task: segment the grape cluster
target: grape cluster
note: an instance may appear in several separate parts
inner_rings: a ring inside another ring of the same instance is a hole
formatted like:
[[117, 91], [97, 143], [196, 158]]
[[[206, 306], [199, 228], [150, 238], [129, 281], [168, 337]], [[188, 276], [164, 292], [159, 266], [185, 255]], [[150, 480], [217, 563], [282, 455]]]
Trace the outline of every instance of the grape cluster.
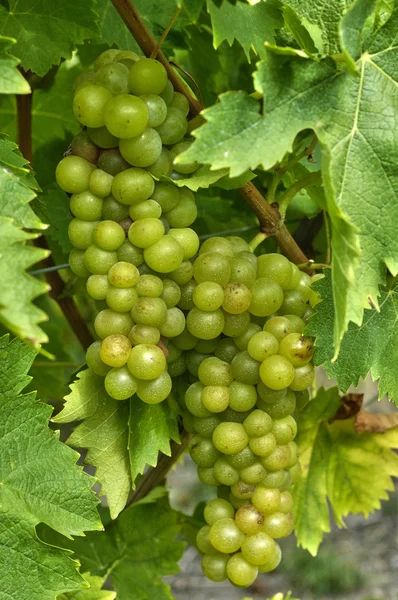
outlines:
[[196, 218], [197, 210], [193, 194], [186, 188], [179, 189], [172, 183], [159, 180], [163, 176], [181, 177], [194, 172], [198, 165], [175, 166], [173, 159], [191, 143], [183, 139], [187, 130], [188, 101], [182, 94], [175, 92], [161, 63], [129, 52], [111, 49], [104, 52], [96, 60], [93, 71], [82, 73], [75, 81], [74, 112], [83, 129], [71, 143], [71, 153], [60, 161], [56, 171], [57, 181], [61, 188], [70, 194], [70, 207], [73, 217], [67, 232], [74, 248], [70, 254], [70, 267], [76, 275], [86, 279], [87, 292], [97, 303], [98, 311], [94, 325], [95, 331], [101, 341], [94, 342], [87, 351], [87, 365], [97, 374], [105, 377], [105, 387], [110, 396], [117, 400], [126, 400], [136, 393], [144, 402], [157, 403], [165, 399], [171, 391], [171, 379], [166, 366], [166, 349], [162, 340], [178, 336], [185, 328], [185, 314], [177, 307], [181, 294], [179, 286], [191, 279], [192, 264], [190, 260], [197, 252], [199, 245], [198, 235], [189, 227]]

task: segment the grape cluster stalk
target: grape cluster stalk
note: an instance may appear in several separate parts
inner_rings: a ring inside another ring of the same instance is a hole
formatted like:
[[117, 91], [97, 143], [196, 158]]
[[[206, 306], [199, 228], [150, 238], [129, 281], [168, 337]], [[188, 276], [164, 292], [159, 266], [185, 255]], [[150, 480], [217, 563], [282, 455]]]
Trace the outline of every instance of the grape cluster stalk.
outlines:
[[70, 255], [71, 270], [86, 281], [87, 293], [95, 300], [98, 312], [93, 326], [99, 339], [87, 349], [87, 367], [103, 378], [108, 396], [123, 402], [135, 394], [145, 403], [156, 404], [170, 397], [176, 377], [184, 392], [176, 397], [186, 430], [194, 434], [189, 450], [203, 484], [217, 487], [217, 497], [208, 503], [203, 514], [207, 524], [198, 531], [197, 548], [203, 555], [203, 573], [214, 582], [228, 579], [237, 586], [249, 586], [259, 573], [274, 570], [282, 558], [277, 540], [293, 531], [292, 496], [288, 491], [300, 475], [297, 446], [294, 441], [297, 431], [295, 413], [309, 401], [308, 389], [314, 378], [312, 339], [302, 334], [317, 299], [309, 276], [280, 254], [255, 255], [247, 242], [236, 236], [209, 238], [200, 245], [198, 234], [190, 227], [198, 214], [194, 196], [187, 187], [178, 188], [172, 180], [189, 177], [199, 165], [179, 165], [175, 159], [192, 141], [187, 135], [188, 100], [173, 88], [161, 63], [129, 52], [110, 49], [99, 55], [92, 70], [80, 74], [75, 83], [74, 112], [83, 129], [71, 143], [71, 153], [60, 161], [56, 173], [58, 185], [70, 195], [71, 220], [68, 235], [74, 247]]

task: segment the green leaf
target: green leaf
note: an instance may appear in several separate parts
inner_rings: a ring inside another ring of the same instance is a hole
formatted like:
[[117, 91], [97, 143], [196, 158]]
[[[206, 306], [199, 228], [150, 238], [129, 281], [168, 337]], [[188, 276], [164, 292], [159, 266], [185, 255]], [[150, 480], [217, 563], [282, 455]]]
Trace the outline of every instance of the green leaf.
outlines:
[[366, 517], [373, 511], [380, 508], [380, 500], [389, 498], [387, 492], [394, 489], [392, 477], [398, 475], [398, 457], [393, 450], [398, 447], [398, 427], [390, 431], [388, 435], [367, 433], [359, 435], [355, 431], [352, 420], [336, 421], [331, 425], [327, 422], [334, 416], [341, 402], [337, 388], [326, 390], [320, 389], [317, 395], [302, 412], [299, 418], [297, 443], [299, 447], [304, 474], [294, 487], [295, 504], [294, 509], [296, 524], [295, 530], [298, 544], [315, 556], [324, 533], [330, 531], [328, 503], [331, 507], [335, 521], [339, 527], [344, 527], [344, 519], [349, 513], [362, 514]]
[[99, 20], [98, 22], [101, 34], [98, 37], [102, 42], [112, 46], [114, 45], [122, 50], [132, 50], [141, 53], [137, 44], [113, 4], [107, 0], [96, 0], [95, 10], [99, 16]]
[[352, 73], [359, 73], [356, 62], [361, 56], [363, 44], [363, 36], [366, 31], [366, 24], [368, 20], [374, 21], [377, 4], [376, 0], [364, 0], [356, 2], [341, 20], [340, 29], [341, 42], [344, 56], [347, 64]]
[[47, 234], [52, 240], [56, 241], [64, 254], [69, 254], [73, 247], [69, 239], [68, 232], [68, 226], [72, 218], [70, 213], [68, 197], [55, 183], [45, 189], [44, 193], [40, 195], [36, 204], [36, 211], [42, 220], [50, 225]]
[[77, 44], [81, 44], [85, 39], [89, 39], [98, 34], [98, 27], [95, 21], [94, 4], [93, 0], [88, 0], [83, 3], [79, 0], [69, 0], [68, 4], [61, 0], [9, 0], [6, 7], [0, 3], [0, 32], [16, 39], [15, 52], [21, 60], [22, 67], [26, 70], [31, 70], [41, 76], [45, 74], [54, 64], [59, 64], [62, 58], [70, 58]]
[[19, 60], [9, 54], [9, 50], [15, 42], [15, 40], [8, 37], [0, 36], [0, 94], [26, 94], [30, 93], [30, 87], [28, 83], [16, 67], [19, 63]]
[[103, 378], [94, 374], [91, 370], [85, 370], [78, 374], [78, 379], [71, 387], [71, 393], [66, 398], [64, 409], [52, 420], [57, 423], [66, 423], [78, 420], [84, 421], [73, 431], [67, 443], [76, 447], [88, 448], [88, 452], [84, 462], [96, 467], [96, 476], [101, 485], [101, 494], [107, 497], [108, 504], [112, 518], [116, 518], [126, 504], [131, 487], [129, 456], [127, 448], [128, 438], [128, 425], [129, 411], [127, 403], [118, 402], [111, 399], [105, 391]]
[[[391, 168], [391, 161], [398, 151], [397, 86], [394, 67], [398, 51], [394, 43], [398, 20], [398, 10], [371, 39], [367, 50], [358, 61], [359, 77], [354, 77], [342, 70], [337, 71], [329, 60], [318, 62], [297, 57], [287, 58], [268, 53], [255, 76], [256, 89], [264, 95], [263, 116], [259, 103], [242, 92], [232, 92], [221, 95], [219, 103], [203, 112], [208, 122], [193, 132], [197, 140], [179, 159], [210, 164], [213, 169], [229, 168], [233, 177], [260, 164], [267, 170], [282, 160], [285, 153], [291, 151], [294, 138], [300, 131], [310, 128], [315, 130], [322, 147], [322, 171], [328, 209], [332, 223], [333, 277], [336, 316], [334, 338], [336, 351], [350, 321], [360, 325], [369, 296], [376, 305], [380, 287], [385, 281], [387, 266], [394, 276], [398, 271], [398, 241], [394, 232], [398, 227], [396, 174]], [[383, 115], [375, 128], [373, 111]]]
[[360, 378], [365, 378], [370, 371], [373, 380], [380, 379], [378, 388], [379, 398], [388, 393], [390, 399], [398, 405], [398, 383], [395, 372], [395, 366], [398, 360], [398, 334], [396, 326], [396, 322], [398, 307], [398, 280], [394, 279], [390, 287], [382, 291], [379, 310], [371, 309], [365, 311], [363, 322], [360, 327], [351, 323], [342, 341], [339, 355], [333, 363], [333, 321], [334, 305], [331, 284], [330, 272], [326, 271], [325, 278], [313, 285], [323, 301], [315, 306], [315, 313], [311, 318], [306, 330], [308, 334], [316, 337], [315, 363], [325, 367], [330, 378], [335, 378], [340, 389], [345, 392], [351, 384], [357, 386]]
[[129, 434], [128, 449], [129, 447], [131, 470], [131, 476], [133, 483], [139, 474], [143, 473], [146, 465], [156, 466], [159, 452], [171, 456], [170, 439], [180, 443], [177, 420], [177, 416], [166, 402], [152, 405], [143, 402], [135, 395], [130, 402]]
[[57, 597], [57, 600], [115, 600], [116, 596], [116, 592], [104, 590], [102, 588], [106, 580], [106, 577], [102, 577], [94, 576], [89, 573], [83, 573], [82, 575], [85, 580], [90, 586], [90, 588], [76, 592], [67, 593]]
[[212, 0], [207, 0], [207, 9], [211, 18], [213, 31], [214, 47], [217, 49], [225, 39], [232, 46], [235, 38], [240, 43], [245, 52], [248, 62], [251, 62], [251, 49], [262, 58], [265, 53], [264, 42], [274, 43], [274, 30], [282, 25], [282, 17], [275, 18], [276, 14], [274, 7], [270, 8], [268, 3], [261, 2], [252, 6], [239, 2], [235, 4], [231, 4], [228, 0], [224, 0], [219, 8], [214, 4]]
[[101, 533], [88, 534], [86, 538], [75, 542], [75, 551], [84, 568], [100, 576], [108, 575], [116, 592], [118, 600], [131, 600], [133, 592], [135, 600], [173, 600], [170, 587], [161, 580], [163, 576], [175, 574], [179, 571], [178, 562], [184, 550], [184, 543], [175, 539], [179, 532], [178, 514], [172, 510], [166, 501], [162, 499], [156, 503], [134, 504], [127, 509]]
[[187, 187], [196, 192], [200, 188], [209, 188], [213, 184], [228, 174], [228, 169], [224, 169], [213, 171], [207, 166], [200, 166], [191, 176], [180, 179], [173, 180], [168, 177], [163, 176], [161, 180], [172, 182], [179, 187]]
[[40, 522], [45, 523], [66, 536], [82, 535], [85, 530], [101, 529], [96, 508], [97, 501], [90, 488], [94, 481], [76, 465], [78, 454], [59, 442], [58, 437], [47, 427], [52, 408], [38, 401], [34, 393], [19, 395], [30, 379], [27, 375], [35, 354], [32, 347], [16, 339], [10, 342], [7, 334], [0, 339], [0, 434], [0, 479], [2, 483], [0, 490], [0, 579], [4, 585], [3, 590], [18, 591], [18, 597], [22, 600], [53, 600], [55, 595], [64, 591], [82, 589], [82, 581], [76, 570], [76, 565], [70, 560], [66, 551], [43, 544], [36, 536], [35, 526]]

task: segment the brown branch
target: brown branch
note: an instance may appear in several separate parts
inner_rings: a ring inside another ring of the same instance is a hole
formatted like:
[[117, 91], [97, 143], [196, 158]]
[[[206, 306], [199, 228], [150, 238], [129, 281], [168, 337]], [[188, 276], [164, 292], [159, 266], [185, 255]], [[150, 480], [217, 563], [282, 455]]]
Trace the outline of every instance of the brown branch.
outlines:
[[[259, 219], [261, 230], [270, 235], [274, 235], [282, 251], [292, 262], [303, 263], [308, 260], [295, 241], [285, 226], [281, 226], [280, 216], [264, 198], [251, 181], [238, 190]], [[128, 0], [112, 0], [113, 4], [144, 54], [149, 57], [156, 46], [156, 42], [151, 35], [133, 4]], [[175, 89], [186, 96], [190, 104], [190, 114], [192, 119], [199, 114], [204, 107], [188, 90], [184, 82], [178, 75], [167, 60], [163, 53], [159, 52], [157, 58], [165, 67], [169, 78]]]
[[387, 414], [379, 413], [371, 413], [362, 408], [356, 415], [355, 420], [355, 426], [357, 433], [370, 432], [379, 433], [383, 433], [388, 430], [398, 426], [398, 414], [396, 413]]
[[[46, 280], [50, 286], [50, 296], [57, 302], [75, 334], [85, 350], [93, 341], [92, 336], [85, 322], [79, 312], [73, 298], [64, 296], [65, 284], [57, 271], [45, 273]], [[32, 94], [16, 96], [17, 106], [17, 138], [20, 150], [25, 158], [32, 164]], [[35, 245], [48, 250], [47, 240], [42, 236], [33, 241]], [[44, 268], [54, 266], [53, 258], [49, 257], [41, 261], [41, 264]]]

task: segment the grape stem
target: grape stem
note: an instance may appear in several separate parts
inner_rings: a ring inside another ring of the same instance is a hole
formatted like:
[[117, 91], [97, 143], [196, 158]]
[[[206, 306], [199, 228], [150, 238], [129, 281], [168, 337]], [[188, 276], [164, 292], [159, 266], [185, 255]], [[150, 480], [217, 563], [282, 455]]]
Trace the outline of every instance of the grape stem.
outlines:
[[[246, 202], [252, 209], [259, 220], [261, 231], [269, 235], [274, 235], [283, 253], [294, 263], [302, 263], [308, 260], [288, 230], [281, 222], [280, 214], [267, 202], [251, 181], [239, 189]], [[151, 55], [156, 46], [156, 42], [145, 25], [134, 5], [128, 0], [112, 0], [113, 4], [146, 57]], [[163, 53], [159, 51], [156, 58], [163, 64], [175, 89], [186, 96], [190, 105], [190, 114], [192, 118], [196, 117], [204, 108], [202, 103], [188, 90], [185, 82], [170, 64]]]
[[322, 263], [316, 263], [311, 260], [310, 260], [305, 263], [299, 264], [298, 263], [297, 267], [302, 270], [312, 269], [314, 270], [318, 270], [326, 268], [330, 268], [332, 267], [328, 264]]
[[279, 209], [283, 219], [284, 220], [288, 206], [292, 200], [300, 190], [315, 185], [321, 181], [321, 171], [317, 171], [311, 173], [305, 177], [296, 181], [286, 190], [278, 201]]
[[182, 3], [176, 10], [170, 20], [168, 24], [164, 30], [161, 36], [151, 54], [150, 57], [151, 58], [155, 59], [163, 43], [172, 27], [179, 15], [183, 7]]
[[260, 232], [248, 243], [251, 249], [253, 253], [255, 250], [268, 236], [266, 233]]

